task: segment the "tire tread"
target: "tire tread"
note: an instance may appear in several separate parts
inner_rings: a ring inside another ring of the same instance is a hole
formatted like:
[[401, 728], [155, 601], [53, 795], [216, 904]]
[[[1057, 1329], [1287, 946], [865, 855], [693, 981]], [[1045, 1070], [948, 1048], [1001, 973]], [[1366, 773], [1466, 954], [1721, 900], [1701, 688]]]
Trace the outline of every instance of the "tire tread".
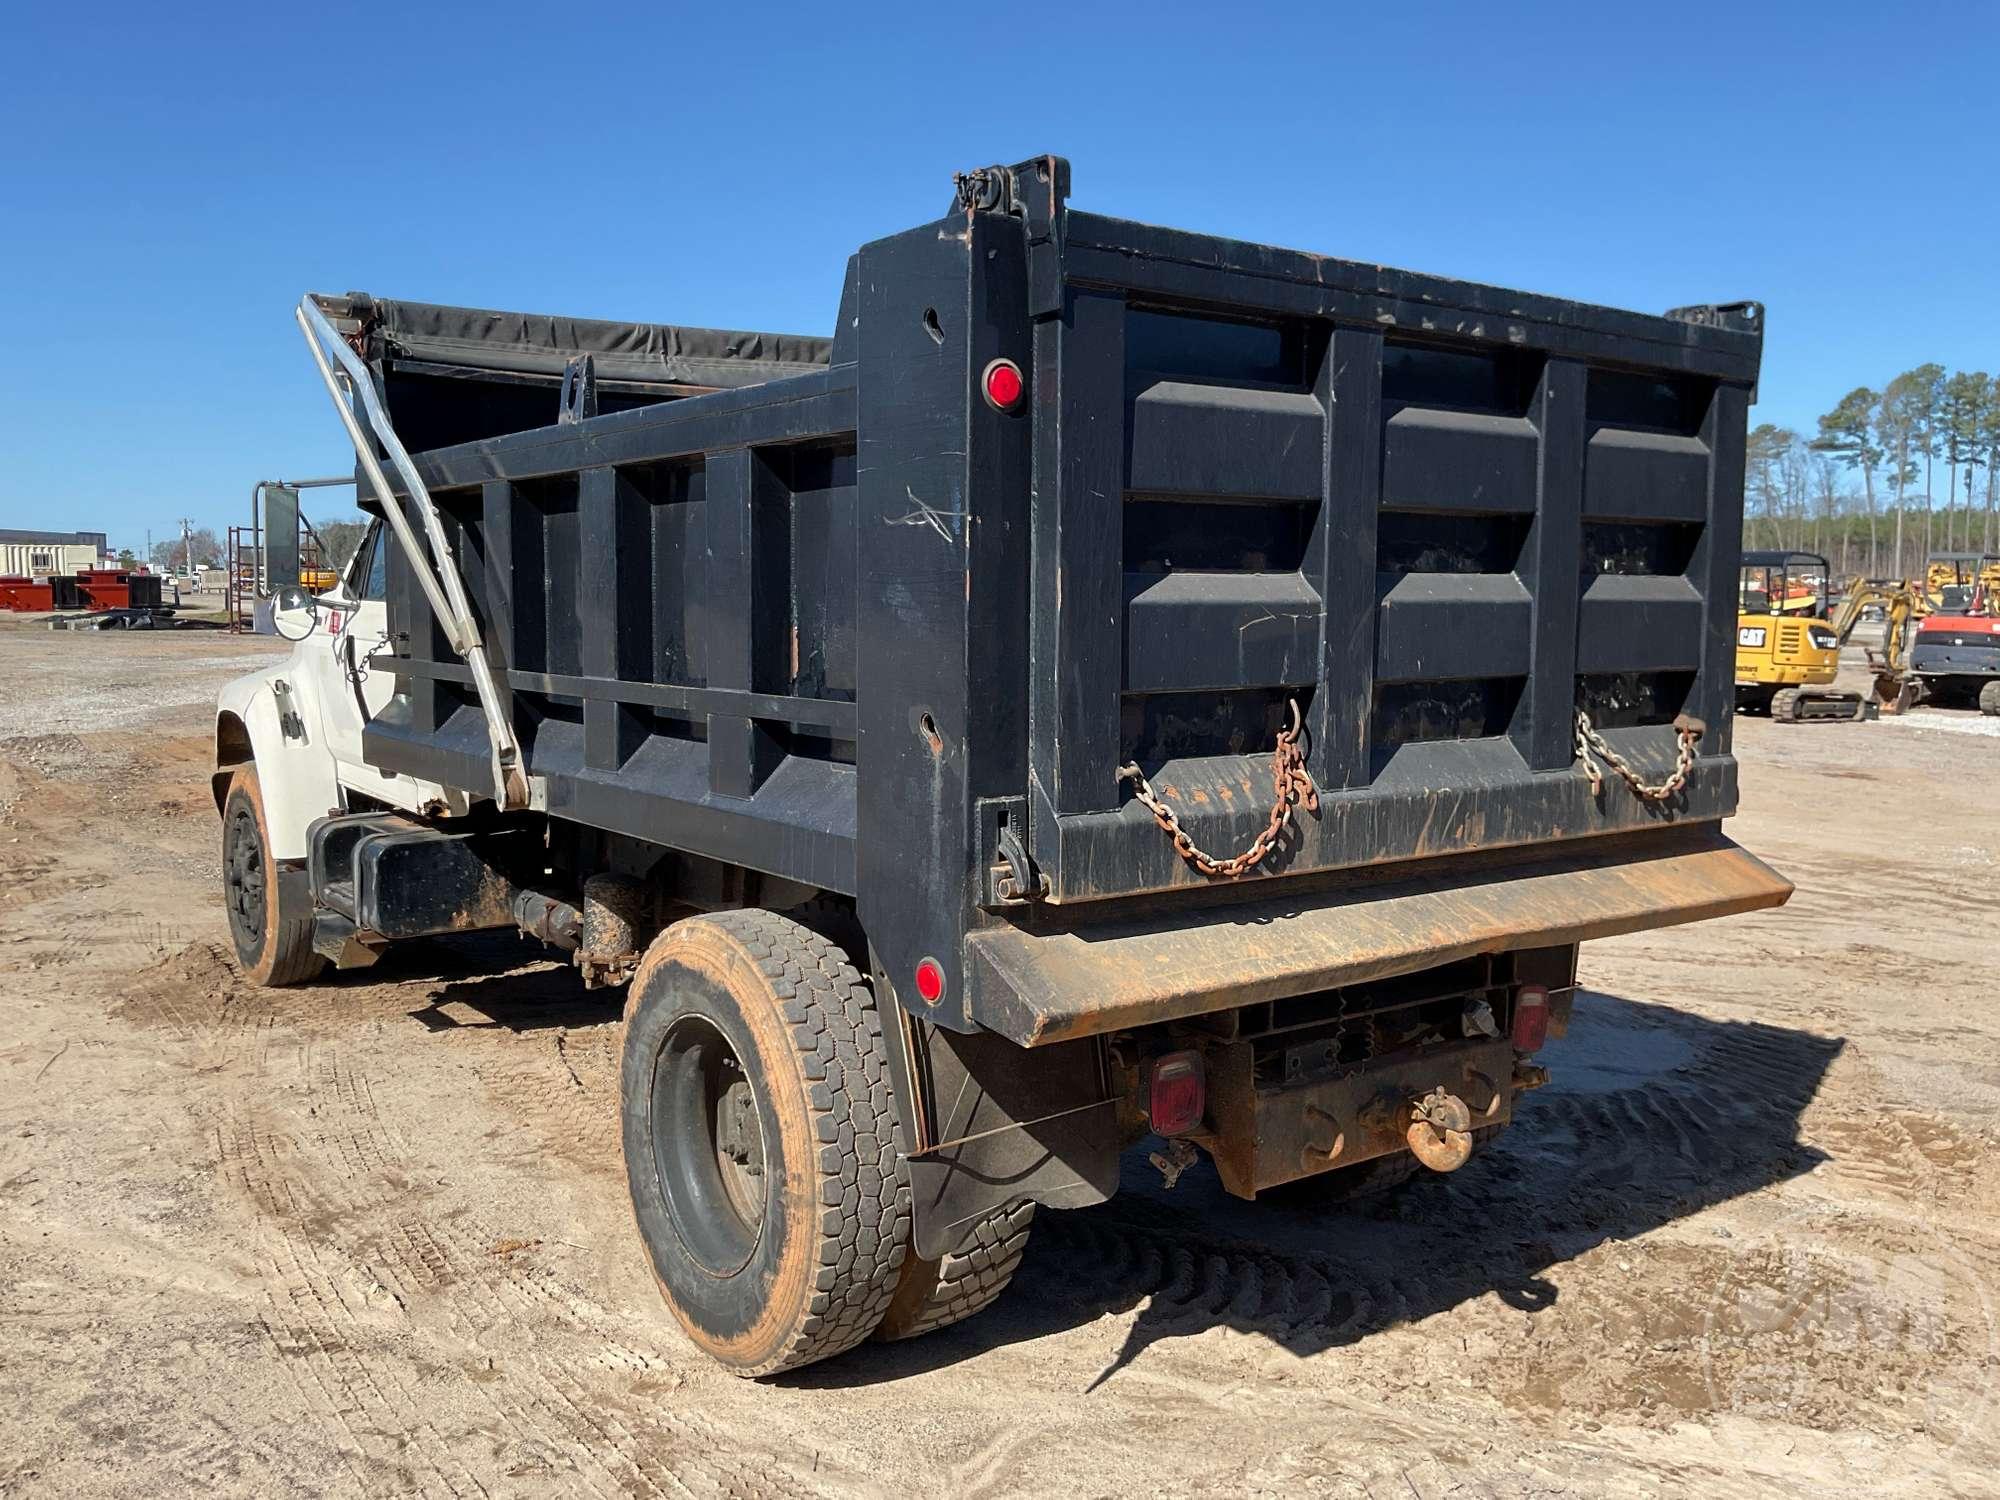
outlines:
[[224, 799], [225, 831], [228, 827], [229, 807], [239, 789], [246, 796], [255, 815], [266, 864], [266, 902], [271, 915], [267, 917], [266, 950], [271, 953], [268, 974], [255, 981], [266, 987], [286, 987], [319, 978], [327, 961], [313, 946], [315, 921], [310, 902], [303, 911], [286, 912], [278, 862], [271, 853], [271, 834], [261, 792], [261, 782], [253, 762], [237, 766]]
[[1006, 1290], [1023, 1261], [1036, 1211], [1033, 1202], [1020, 1202], [990, 1212], [971, 1224], [955, 1249], [933, 1263], [912, 1258], [905, 1269], [906, 1282], [922, 1276], [927, 1280], [922, 1294], [908, 1285], [876, 1334], [889, 1341], [915, 1337], [961, 1322], [984, 1310]]
[[[842, 949], [827, 937], [778, 912], [751, 908], [685, 919], [713, 926], [733, 939], [768, 982], [805, 1079], [809, 1137], [816, 1142], [817, 1182], [808, 1188], [820, 1231], [810, 1292], [779, 1352], [736, 1373], [748, 1376], [781, 1373], [842, 1353], [865, 1340], [878, 1325], [896, 1289], [910, 1235], [911, 1206], [880, 1018], [871, 992]], [[629, 1024], [652, 971], [669, 949], [664, 941], [655, 945], [630, 986], [625, 1011]]]

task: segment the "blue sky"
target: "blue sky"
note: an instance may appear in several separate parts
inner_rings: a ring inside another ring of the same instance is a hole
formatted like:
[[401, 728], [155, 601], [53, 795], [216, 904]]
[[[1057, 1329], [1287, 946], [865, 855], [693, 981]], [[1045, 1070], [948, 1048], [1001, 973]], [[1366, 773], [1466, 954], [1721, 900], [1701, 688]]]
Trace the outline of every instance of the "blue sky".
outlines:
[[0, 9], [0, 272], [11, 301], [0, 359], [0, 525], [90, 527], [132, 544], [184, 514], [218, 528], [242, 516], [256, 478], [346, 471], [352, 463], [288, 312], [306, 287], [539, 311], [812, 332], [830, 331], [844, 259], [861, 242], [937, 216], [955, 169], [1055, 150], [1074, 162], [1074, 203], [1095, 211], [1647, 310], [1750, 295], [1771, 308], [1760, 419], [1806, 428], [1844, 392], [1930, 358], [1955, 369], [2000, 367], [2000, 230], [1994, 146], [2000, 139], [2000, 6], [1344, 5], [631, 6], [284, 7], [29, 5]]

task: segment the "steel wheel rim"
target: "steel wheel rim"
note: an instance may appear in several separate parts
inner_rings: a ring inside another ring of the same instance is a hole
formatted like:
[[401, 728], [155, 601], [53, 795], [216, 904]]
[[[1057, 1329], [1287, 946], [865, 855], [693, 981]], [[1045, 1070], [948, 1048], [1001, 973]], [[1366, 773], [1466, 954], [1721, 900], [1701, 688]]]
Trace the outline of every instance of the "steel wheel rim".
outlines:
[[241, 950], [255, 952], [264, 937], [267, 898], [262, 843], [254, 814], [247, 808], [237, 808], [230, 819], [224, 859], [225, 894], [232, 931]]
[[707, 1017], [689, 1014], [677, 1018], [668, 1029], [654, 1060], [651, 1112], [654, 1170], [668, 1215], [689, 1259], [705, 1273], [721, 1278], [739, 1273], [755, 1255], [763, 1233], [768, 1180], [761, 1104], [729, 1038]]

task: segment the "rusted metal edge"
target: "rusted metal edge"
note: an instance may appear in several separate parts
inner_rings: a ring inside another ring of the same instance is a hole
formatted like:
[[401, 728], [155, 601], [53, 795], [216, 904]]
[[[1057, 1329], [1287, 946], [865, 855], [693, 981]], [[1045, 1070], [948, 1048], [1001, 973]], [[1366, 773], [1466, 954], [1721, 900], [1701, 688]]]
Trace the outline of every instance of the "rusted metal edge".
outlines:
[[1408, 878], [1351, 890], [1127, 919], [1042, 934], [1015, 927], [987, 929], [967, 938], [968, 965], [982, 1023], [1020, 1045], [1035, 1046], [1413, 971], [1471, 956], [1570, 943], [1774, 907], [1788, 899], [1793, 885], [1711, 827], [1653, 848], [1571, 849], [1549, 859]]

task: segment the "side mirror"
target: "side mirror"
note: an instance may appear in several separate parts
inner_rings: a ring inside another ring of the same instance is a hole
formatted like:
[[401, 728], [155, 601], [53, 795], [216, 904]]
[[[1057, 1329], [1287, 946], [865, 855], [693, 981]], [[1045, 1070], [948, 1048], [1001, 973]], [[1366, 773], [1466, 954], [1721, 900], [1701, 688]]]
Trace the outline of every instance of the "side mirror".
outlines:
[[318, 603], [314, 596], [301, 586], [293, 585], [281, 589], [275, 598], [272, 617], [273, 630], [284, 639], [295, 642], [304, 640], [317, 629], [319, 614]]

